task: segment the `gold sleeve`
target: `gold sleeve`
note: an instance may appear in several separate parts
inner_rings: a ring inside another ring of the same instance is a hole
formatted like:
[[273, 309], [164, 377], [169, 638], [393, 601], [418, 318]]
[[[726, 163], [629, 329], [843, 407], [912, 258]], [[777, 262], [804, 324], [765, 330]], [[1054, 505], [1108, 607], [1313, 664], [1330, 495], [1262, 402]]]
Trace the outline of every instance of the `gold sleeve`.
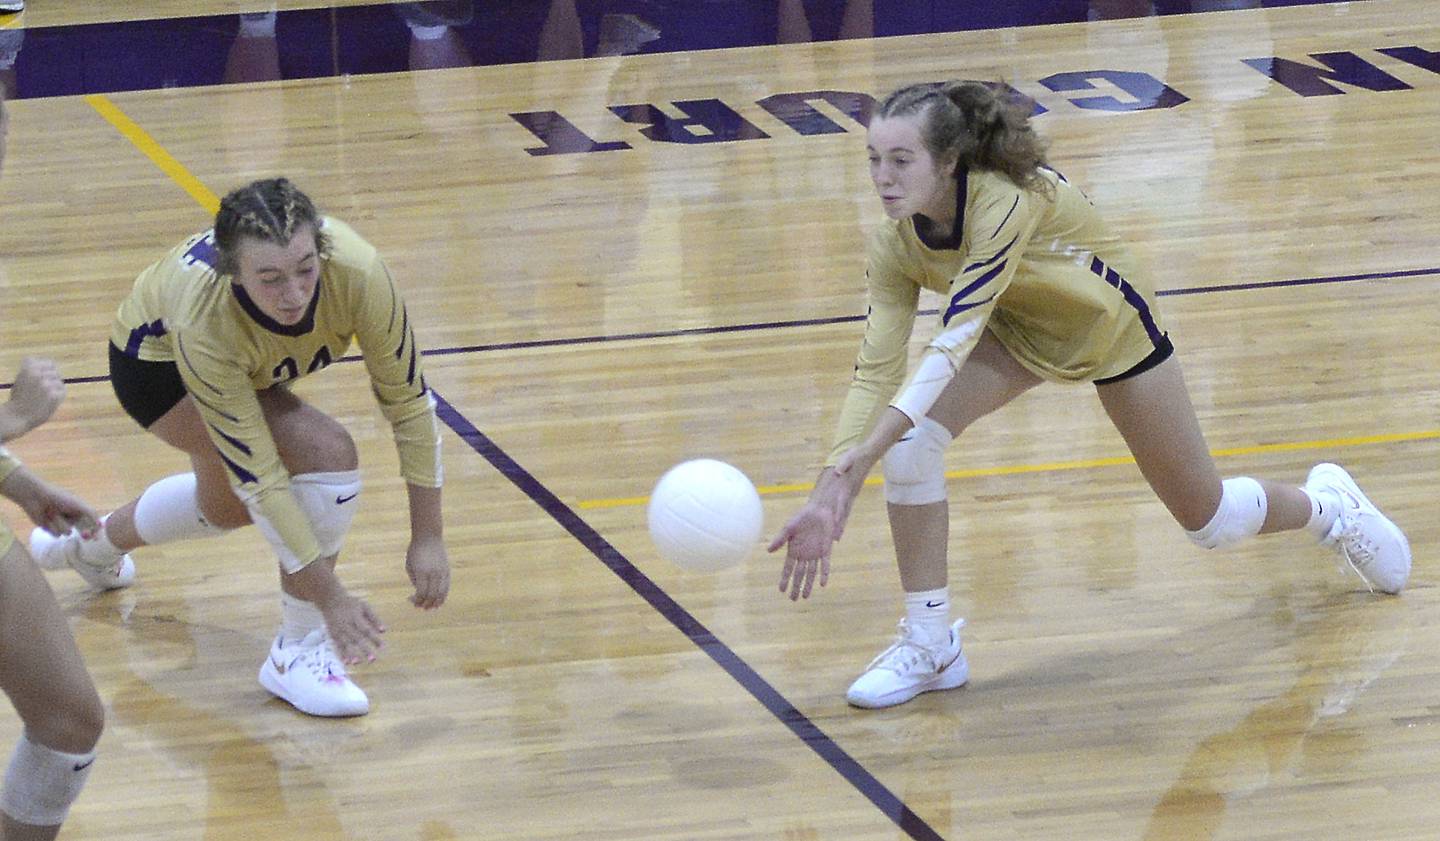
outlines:
[[227, 469], [232, 488], [247, 507], [255, 523], [272, 544], [281, 544], [302, 567], [319, 557], [320, 547], [309, 521], [290, 490], [290, 476], [283, 464], [263, 414], [255, 388], [244, 368], [231, 354], [197, 336], [180, 331], [172, 333], [180, 376], [203, 418], [209, 435]]
[[833, 444], [826, 460], [826, 466], [833, 466], [845, 452], [861, 442], [905, 378], [909, 340], [913, 329], [918, 305], [920, 285], [906, 275], [895, 249], [898, 245], [891, 232], [881, 230], [871, 236], [867, 251], [868, 308], [864, 335], [851, 382], [843, 402]]
[[440, 434], [434, 403], [424, 379], [422, 358], [404, 302], [386, 266], [378, 255], [365, 274], [364, 282], [356, 285], [357, 302], [356, 336], [380, 409], [390, 424], [397, 449], [403, 478], [411, 484], [428, 487], [440, 487], [443, 481]]

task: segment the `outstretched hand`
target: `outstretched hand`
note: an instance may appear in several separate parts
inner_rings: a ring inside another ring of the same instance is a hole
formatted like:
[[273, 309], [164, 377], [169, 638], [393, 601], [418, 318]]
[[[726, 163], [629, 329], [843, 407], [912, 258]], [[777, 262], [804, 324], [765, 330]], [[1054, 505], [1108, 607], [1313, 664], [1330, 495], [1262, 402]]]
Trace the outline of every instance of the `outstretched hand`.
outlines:
[[831, 549], [843, 534], [853, 503], [864, 477], [863, 472], [854, 469], [857, 462], [857, 451], [853, 450], [844, 454], [834, 467], [823, 471], [805, 506], [782, 528], [769, 545], [768, 551], [773, 553], [785, 546], [786, 554], [779, 584], [781, 593], [788, 591], [791, 601], [810, 596], [817, 578], [822, 588], [828, 584]]
[[824, 587], [828, 582], [831, 549], [836, 538], [834, 517], [828, 510], [812, 501], [806, 504], [781, 530], [770, 543], [767, 550], [772, 553], [785, 546], [786, 552], [778, 588], [782, 593], [788, 590], [792, 601], [802, 597], [809, 598], [818, 574], [820, 586]]

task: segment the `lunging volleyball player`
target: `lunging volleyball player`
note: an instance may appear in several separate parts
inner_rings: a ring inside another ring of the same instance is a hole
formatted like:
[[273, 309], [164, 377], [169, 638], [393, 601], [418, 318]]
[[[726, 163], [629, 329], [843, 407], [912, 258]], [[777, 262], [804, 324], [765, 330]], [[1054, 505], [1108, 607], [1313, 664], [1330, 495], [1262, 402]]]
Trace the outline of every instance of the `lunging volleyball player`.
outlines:
[[[987, 83], [956, 82], [901, 88], [880, 103], [868, 128], [869, 170], [888, 219], [874, 233], [868, 247], [869, 316], [834, 444], [809, 500], [775, 537], [770, 551], [787, 548], [779, 587], [797, 599], [828, 579], [832, 543], [838, 540], [864, 478], [882, 457], [886, 500], [906, 609], [898, 637], [851, 686], [846, 697], [858, 707], [883, 707], [902, 703], [925, 691], [958, 687], [969, 679], [959, 633], [963, 620], [951, 623], [947, 552], [949, 514], [942, 456], [956, 434], [1044, 380], [1092, 383], [1148, 483], [1196, 545], [1221, 550], [1257, 534], [1302, 529], [1338, 551], [1371, 588], [1394, 594], [1406, 585], [1412, 560], [1404, 534], [1367, 499], [1343, 468], [1318, 464], [1302, 486], [1245, 477], [1221, 479], [1203, 437], [1150, 284], [1081, 190], [1046, 165], [1042, 142], [1030, 127], [1028, 110], [1005, 100]], [[907, 348], [922, 287], [947, 296], [937, 332], [907, 380]]]

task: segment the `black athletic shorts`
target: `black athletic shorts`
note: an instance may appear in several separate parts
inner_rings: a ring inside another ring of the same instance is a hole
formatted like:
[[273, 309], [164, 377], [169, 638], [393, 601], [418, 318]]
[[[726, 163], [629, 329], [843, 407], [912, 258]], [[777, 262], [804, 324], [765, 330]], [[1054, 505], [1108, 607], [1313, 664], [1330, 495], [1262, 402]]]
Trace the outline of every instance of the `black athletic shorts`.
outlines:
[[1173, 355], [1174, 351], [1173, 344], [1166, 334], [1162, 334], [1159, 342], [1153, 351], [1133, 367], [1115, 376], [1094, 380], [1094, 385], [1104, 385], [1118, 382], [1139, 375], [1157, 366]]
[[109, 343], [109, 363], [111, 384], [121, 405], [129, 415], [143, 427], [148, 428], [188, 395], [175, 363], [147, 361], [128, 356]]

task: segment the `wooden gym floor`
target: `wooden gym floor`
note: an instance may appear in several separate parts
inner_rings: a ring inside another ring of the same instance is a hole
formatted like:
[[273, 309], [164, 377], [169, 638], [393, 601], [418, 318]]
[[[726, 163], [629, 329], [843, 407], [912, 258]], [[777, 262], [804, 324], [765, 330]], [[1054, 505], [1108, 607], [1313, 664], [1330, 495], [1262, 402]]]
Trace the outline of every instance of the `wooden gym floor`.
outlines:
[[[280, 61], [314, 71], [264, 82], [265, 47], [225, 55], [227, 85], [164, 69], [135, 89], [119, 83], [136, 55], [103, 49], [111, 23], [153, 36], [154, 61], [233, 34], [235, 25], [165, 19], [262, 11], [263, 2], [31, 2], [15, 72], [8, 157], [0, 184], [0, 379], [28, 353], [57, 357], [72, 385], [56, 420], [12, 447], [32, 465], [107, 511], [185, 463], [122, 415], [107, 384], [104, 347], [112, 312], [139, 269], [207, 221], [216, 195], [256, 177], [285, 173], [379, 246], [405, 290], [446, 424], [446, 516], [455, 587], [443, 611], [420, 615], [405, 603], [406, 513], [393, 448], [357, 364], [337, 364], [299, 389], [354, 431], [368, 484], [341, 570], [391, 626], [383, 659], [355, 671], [374, 708], [358, 721], [310, 720], [267, 696], [254, 679], [279, 617], [273, 559], [253, 531], [139, 551], [136, 587], [96, 596], [69, 572], [51, 575], [109, 711], [99, 763], [62, 836], [71, 839], [1072, 839], [1429, 838], [1440, 819], [1440, 614], [1435, 584], [1440, 450], [1440, 194], [1440, 26], [1426, 0], [1386, 0], [1129, 17], [1146, 4], [1095, 1], [1072, 22], [889, 36], [910, 3], [831, 2], [827, 33], [876, 37], [711, 49], [600, 56], [603, 2], [480, 4], [468, 49], [529, 37], [529, 60], [412, 71], [348, 53], [338, 34], [369, 20], [411, 67], [471, 63], [403, 41], [403, 19], [363, 4], [279, 3]], [[735, 462], [763, 487], [769, 532], [797, 509], [823, 458], [861, 333], [864, 228], [881, 217], [867, 179], [856, 95], [950, 77], [1001, 78], [1039, 101], [1054, 165], [1089, 191], [1156, 277], [1203, 425], [1224, 472], [1301, 481], [1315, 461], [1340, 461], [1408, 533], [1416, 556], [1411, 588], [1397, 598], [1373, 596], [1326, 551], [1295, 535], [1264, 538], [1224, 555], [1195, 550], [1146, 489], [1089, 388], [1041, 387], [967, 433], [951, 450], [952, 594], [966, 618], [972, 685], [878, 713], [848, 708], [843, 689], [888, 641], [901, 606], [878, 485], [861, 495], [826, 590], [798, 605], [776, 592], [779, 563], [764, 555], [714, 577], [686, 575], [656, 559], [644, 530], [644, 494], [669, 464], [702, 454]], [[737, 6], [636, 1], [615, 12], [722, 28]], [[286, 53], [287, 20], [326, 31], [308, 58]], [[804, 4], [779, 2], [773, 28], [794, 35]], [[73, 48], [83, 74], [43, 65]], [[543, 33], [503, 28], [520, 18], [552, 24]], [[2, 516], [19, 535], [30, 527], [8, 504]], [[2, 715], [0, 744], [17, 736], [17, 719]]]

